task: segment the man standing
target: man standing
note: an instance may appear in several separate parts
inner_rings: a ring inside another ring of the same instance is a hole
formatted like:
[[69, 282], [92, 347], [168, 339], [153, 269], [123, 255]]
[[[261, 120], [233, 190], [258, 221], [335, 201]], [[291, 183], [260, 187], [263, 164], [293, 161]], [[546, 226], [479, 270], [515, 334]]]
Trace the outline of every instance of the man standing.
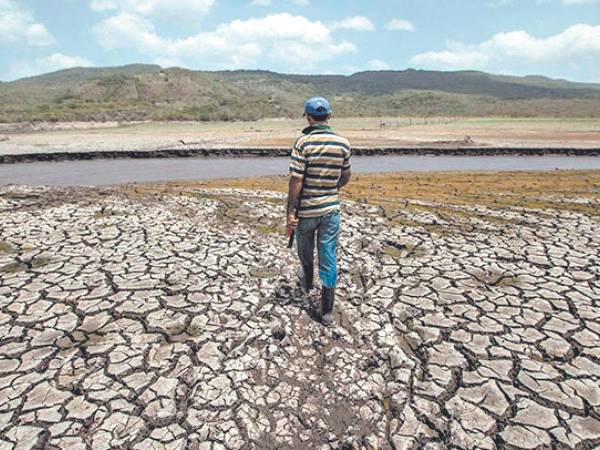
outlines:
[[328, 101], [321, 97], [314, 97], [305, 102], [304, 115], [309, 125], [293, 146], [290, 164], [290, 175], [287, 215], [287, 229], [289, 235], [295, 230], [298, 247], [298, 252], [303, 271], [302, 286], [308, 292], [313, 286], [313, 269], [315, 236], [316, 232], [319, 266], [319, 273], [322, 284], [321, 307], [321, 321], [327, 326], [331, 325], [337, 278], [337, 263], [336, 256], [340, 219], [339, 189], [348, 183], [351, 176], [350, 145], [348, 140], [334, 133], [328, 124], [332, 111]]

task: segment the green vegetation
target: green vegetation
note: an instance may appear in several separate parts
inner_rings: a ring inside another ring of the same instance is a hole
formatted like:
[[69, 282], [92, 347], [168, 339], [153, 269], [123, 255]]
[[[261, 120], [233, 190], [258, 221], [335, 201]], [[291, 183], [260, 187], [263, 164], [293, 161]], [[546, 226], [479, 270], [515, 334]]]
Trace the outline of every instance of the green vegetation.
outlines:
[[0, 242], [0, 253], [11, 253], [15, 252], [15, 249], [9, 244], [5, 242], [1, 241]]
[[280, 274], [279, 273], [276, 269], [272, 269], [259, 267], [254, 267], [254, 266], [250, 268], [249, 273], [252, 277], [257, 278], [271, 278], [275, 277]]
[[26, 263], [17, 261], [17, 262], [10, 263], [0, 267], [0, 273], [14, 273], [26, 271], [30, 268], [35, 269], [48, 265], [52, 262], [52, 258], [42, 257], [35, 257], [30, 261]]
[[204, 72], [144, 65], [133, 65], [124, 67], [71, 69], [8, 83], [0, 83], [0, 122], [71, 121], [125, 121], [152, 120], [233, 121], [283, 117], [292, 118], [299, 116], [299, 106], [309, 95], [320, 94], [329, 96], [334, 103], [336, 116], [391, 117], [403, 116], [422, 117], [441, 116], [600, 117], [600, 85], [576, 83], [539, 77], [505, 77], [478, 72], [390, 71], [357, 73], [351, 76], [331, 75], [289, 75], [260, 71]]
[[[480, 205], [502, 210], [507, 207], [520, 207], [534, 209], [552, 209], [576, 212], [600, 217], [600, 208], [596, 205], [600, 198], [600, 170], [583, 171], [567, 170], [566, 171], [503, 172], [416, 172], [354, 175], [352, 181], [342, 193], [343, 198], [355, 201], [363, 199], [382, 208], [382, 214], [392, 222], [401, 225], [443, 228], [437, 225], [429, 225], [400, 216], [395, 217], [395, 211], [408, 208], [418, 210], [452, 214], [456, 216], [469, 215], [500, 224], [509, 223], [510, 219], [461, 211], [454, 208], [437, 208], [431, 209], [421, 205], [412, 205], [407, 201], [418, 200], [429, 201], [445, 205]], [[159, 188], [178, 192], [199, 188], [234, 188], [287, 192], [288, 180], [286, 176], [275, 176], [204, 181], [195, 183], [173, 182]], [[157, 188], [150, 185], [144, 189], [151, 191]]]
[[25, 271], [27, 270], [27, 266], [25, 264], [14, 262], [16, 263], [10, 263], [1, 267], [0, 268], [0, 272], [2, 273], [6, 273], [10, 274]]
[[383, 249], [383, 253], [394, 258], [408, 258], [413, 257], [418, 258], [426, 255], [426, 250], [418, 245], [408, 244], [408, 245], [396, 243], [388, 242]]
[[515, 287], [519, 286], [521, 281], [519, 277], [514, 275], [496, 270], [490, 270], [482, 271], [484, 270], [476, 272], [478, 273], [473, 274], [473, 278], [479, 283], [483, 286], [488, 287]]
[[275, 234], [280, 233], [282, 232], [282, 228], [281, 226], [261, 224], [259, 223], [254, 226], [254, 229], [258, 232], [262, 234]]
[[98, 219], [112, 218], [110, 217], [121, 216], [125, 216], [128, 214], [124, 211], [117, 211], [110, 209], [105, 208], [103, 207], [102, 209], [94, 214], [94, 218], [100, 220]]
[[46, 257], [36, 257], [31, 260], [30, 265], [31, 263], [31, 268], [35, 269], [38, 268], [45, 266], [51, 263], [52, 261], [50, 258]]

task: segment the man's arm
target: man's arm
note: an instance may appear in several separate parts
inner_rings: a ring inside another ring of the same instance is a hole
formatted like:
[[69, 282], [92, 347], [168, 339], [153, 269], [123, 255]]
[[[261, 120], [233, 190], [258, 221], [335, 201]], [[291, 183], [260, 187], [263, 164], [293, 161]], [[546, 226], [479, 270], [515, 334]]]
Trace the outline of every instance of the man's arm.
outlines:
[[302, 178], [294, 176], [290, 176], [288, 194], [288, 206], [287, 208], [288, 214], [295, 214], [295, 209], [298, 203], [299, 198], [302, 186]]
[[287, 216], [287, 225], [295, 228], [297, 223], [296, 210], [298, 203], [302, 187], [303, 182], [302, 178], [295, 176], [290, 176], [288, 193]]
[[296, 215], [296, 208], [299, 202], [304, 178], [307, 165], [307, 161], [303, 152], [301, 142], [302, 137], [299, 137], [294, 144], [291, 151], [290, 168], [290, 174], [288, 194], [288, 199], [286, 215], [287, 219], [287, 231], [289, 235], [295, 228], [298, 221]]
[[351, 155], [352, 153], [349, 146], [344, 151], [344, 157], [340, 179], [338, 183], [338, 189], [341, 189], [349, 183], [351, 176]]
[[346, 172], [342, 172], [340, 179], [338, 183], [338, 188], [340, 189], [344, 187], [344, 186], [348, 184], [351, 178], [351, 171], [344, 171]]

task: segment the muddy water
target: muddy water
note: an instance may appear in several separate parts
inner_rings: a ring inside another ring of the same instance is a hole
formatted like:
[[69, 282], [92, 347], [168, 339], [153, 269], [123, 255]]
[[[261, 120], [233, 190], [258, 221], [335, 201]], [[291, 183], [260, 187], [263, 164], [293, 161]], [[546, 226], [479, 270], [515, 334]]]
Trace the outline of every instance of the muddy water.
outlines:
[[[0, 185], [13, 184], [62, 186], [69, 185], [105, 185], [135, 182], [169, 181], [178, 180], [202, 180], [224, 178], [287, 174], [287, 158], [267, 158], [179, 158], [171, 159], [129, 159], [7, 164], [0, 165]], [[600, 169], [600, 157], [556, 156], [367, 156], [353, 158], [353, 171], [362, 173], [375, 172], [423, 171], [514, 171], [570, 169]]]

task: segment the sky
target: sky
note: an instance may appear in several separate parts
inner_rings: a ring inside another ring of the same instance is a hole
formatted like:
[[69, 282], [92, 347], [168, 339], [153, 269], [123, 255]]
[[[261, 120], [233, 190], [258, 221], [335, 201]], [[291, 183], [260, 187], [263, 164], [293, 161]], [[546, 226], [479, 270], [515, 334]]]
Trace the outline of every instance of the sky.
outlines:
[[378, 0], [364, 1], [328, 0], [0, 0], [0, 80], [7, 81], [76, 66], [114, 66], [135, 63], [152, 63], [167, 67], [176, 66], [199, 70], [260, 69], [289, 73], [349, 74], [367, 70], [404, 70], [408, 68], [439, 70], [474, 70], [513, 75], [540, 75], [577, 81], [600, 82], [600, 0]]

